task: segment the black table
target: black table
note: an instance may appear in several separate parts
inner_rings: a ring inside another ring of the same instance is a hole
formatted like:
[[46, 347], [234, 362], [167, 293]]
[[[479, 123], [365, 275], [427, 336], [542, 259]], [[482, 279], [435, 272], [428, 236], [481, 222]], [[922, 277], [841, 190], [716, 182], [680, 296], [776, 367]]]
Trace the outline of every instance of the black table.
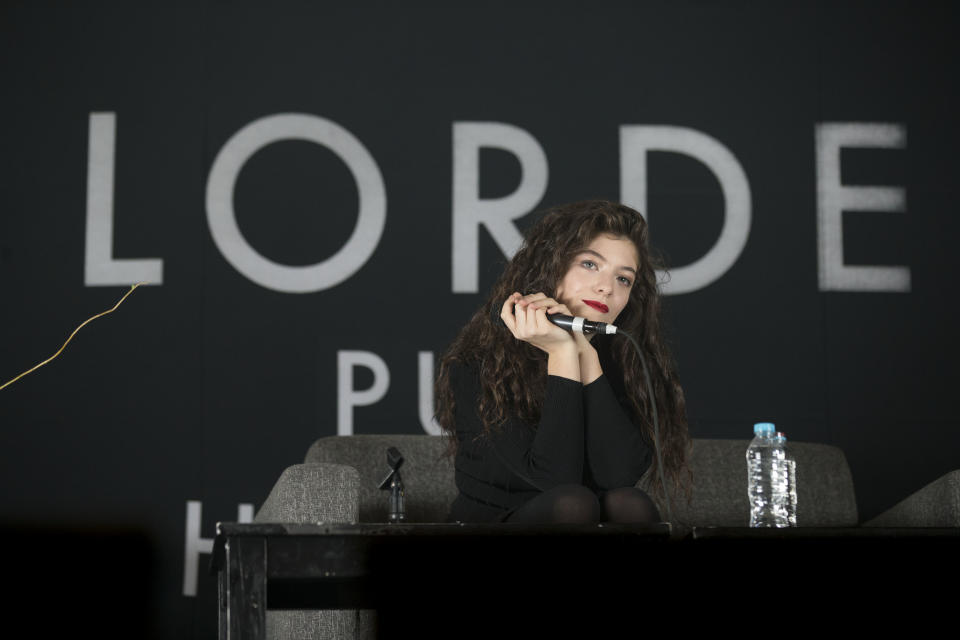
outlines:
[[211, 568], [219, 574], [220, 638], [264, 638], [266, 609], [375, 609], [381, 637], [408, 637], [411, 627], [418, 637], [447, 637], [466, 627], [498, 634], [504, 621], [527, 615], [538, 622], [526, 632], [540, 632], [544, 614], [554, 616], [552, 629], [564, 632], [564, 616], [640, 628], [650, 616], [675, 618], [687, 624], [713, 625], [748, 607], [758, 597], [775, 600], [793, 611], [817, 612], [855, 596], [867, 596], [875, 609], [897, 611], [910, 602], [925, 609], [949, 593], [938, 588], [944, 577], [955, 581], [960, 557], [960, 529], [800, 528], [795, 529], [695, 528], [681, 540], [670, 540], [670, 525], [513, 525], [414, 524], [300, 525], [218, 523]]
[[[665, 545], [671, 533], [670, 525], [625, 525], [621, 524], [536, 526], [513, 524], [252, 524], [218, 523], [211, 569], [219, 574], [220, 638], [264, 639], [266, 609], [377, 609], [381, 626], [390, 621], [390, 615], [417, 606], [416, 596], [402, 586], [416, 580], [442, 589], [468, 574], [472, 580], [431, 598], [431, 607], [442, 610], [479, 596], [486, 585], [496, 581], [498, 597], [530, 599], [530, 594], [565, 585], [614, 584], [630, 573], [629, 557], [642, 557], [643, 545]], [[511, 574], [517, 571], [521, 563], [524, 580], [513, 592]]]

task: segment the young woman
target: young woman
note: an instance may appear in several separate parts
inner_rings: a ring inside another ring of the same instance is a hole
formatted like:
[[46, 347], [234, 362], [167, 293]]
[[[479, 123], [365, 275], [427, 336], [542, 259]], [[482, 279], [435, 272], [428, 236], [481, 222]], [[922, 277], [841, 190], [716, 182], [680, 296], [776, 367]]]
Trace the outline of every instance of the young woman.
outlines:
[[[449, 519], [467, 522], [659, 522], [657, 507], [647, 494], [634, 486], [651, 466], [653, 490], [664, 491], [656, 469], [651, 404], [656, 403], [664, 471], [669, 485], [683, 484], [689, 475], [685, 459], [689, 444], [683, 396], [670, 354], [661, 338], [655, 264], [648, 251], [646, 225], [639, 213], [623, 205], [604, 201], [586, 201], [550, 209], [529, 231], [524, 244], [507, 266], [484, 306], [475, 314], [442, 357], [436, 388], [437, 418], [455, 447], [457, 495]], [[648, 397], [642, 366], [633, 346], [622, 336], [596, 336], [591, 339], [559, 328], [547, 319], [552, 314], [573, 315], [617, 325], [638, 339], [647, 360], [654, 397]]]

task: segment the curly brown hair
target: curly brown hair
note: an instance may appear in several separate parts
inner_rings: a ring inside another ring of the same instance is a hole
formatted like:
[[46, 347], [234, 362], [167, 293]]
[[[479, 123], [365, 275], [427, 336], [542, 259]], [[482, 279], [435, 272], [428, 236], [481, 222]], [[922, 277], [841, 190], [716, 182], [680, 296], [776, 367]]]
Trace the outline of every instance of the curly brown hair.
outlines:
[[[593, 199], [548, 209], [526, 235], [525, 241], [492, 289], [484, 305], [473, 316], [441, 358], [435, 390], [438, 422], [450, 437], [455, 452], [454, 395], [450, 380], [450, 365], [455, 362], [477, 369], [482, 388], [477, 409], [486, 435], [499, 428], [511, 414], [532, 425], [538, 424], [546, 385], [546, 353], [524, 341], [513, 339], [498, 317], [504, 301], [515, 291], [524, 293], [543, 292], [552, 297], [576, 256], [600, 234], [628, 238], [635, 245], [639, 257], [638, 274], [627, 303], [614, 324], [636, 338], [647, 358], [659, 420], [659, 437], [665, 474], [674, 487], [684, 487], [689, 497], [690, 475], [687, 459], [690, 445], [683, 392], [679, 384], [672, 356], [660, 333], [660, 300], [655, 273], [660, 261], [651, 254], [648, 244], [648, 228], [641, 214], [625, 205]], [[648, 441], [654, 442], [650, 403], [639, 357], [627, 340], [610, 341], [610, 355], [622, 373], [623, 390], [633, 411], [634, 421], [641, 426]], [[655, 458], [649, 483], [656, 494], [663, 491]]]

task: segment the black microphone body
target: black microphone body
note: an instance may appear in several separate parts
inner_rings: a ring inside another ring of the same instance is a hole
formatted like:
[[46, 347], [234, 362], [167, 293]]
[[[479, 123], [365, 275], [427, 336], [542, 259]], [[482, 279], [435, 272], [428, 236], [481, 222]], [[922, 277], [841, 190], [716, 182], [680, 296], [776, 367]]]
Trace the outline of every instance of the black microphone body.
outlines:
[[604, 335], [608, 335], [617, 333], [617, 327], [611, 324], [600, 322], [589, 321], [582, 317], [574, 317], [566, 315], [556, 314], [547, 314], [547, 318], [554, 324], [564, 329], [586, 335], [599, 334]]
[[[595, 334], [608, 335], [616, 334], [618, 330], [616, 326], [608, 323], [589, 321], [582, 317], [575, 317], [567, 315], [557, 314], [547, 314], [547, 318], [554, 324], [566, 330], [579, 332], [585, 335], [591, 335]], [[495, 324], [499, 324], [505, 326], [500, 315], [500, 308], [495, 306], [491, 310], [491, 318]]]

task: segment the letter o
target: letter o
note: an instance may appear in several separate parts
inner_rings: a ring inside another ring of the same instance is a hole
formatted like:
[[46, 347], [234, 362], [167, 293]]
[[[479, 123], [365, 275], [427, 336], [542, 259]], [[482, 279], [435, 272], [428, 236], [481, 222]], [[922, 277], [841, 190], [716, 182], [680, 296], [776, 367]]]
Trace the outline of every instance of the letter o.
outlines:
[[[380, 171], [371, 155], [358, 139], [345, 129], [332, 121], [309, 114], [276, 114], [253, 121], [230, 138], [217, 155], [211, 168], [207, 184], [206, 197], [207, 220], [214, 242], [227, 261], [244, 276], [263, 287], [286, 293], [309, 293], [328, 289], [346, 280], [363, 266], [377, 247], [386, 220], [386, 191]], [[292, 266], [275, 263], [258, 253], [244, 238], [237, 224], [233, 203], [234, 188], [241, 168], [261, 148], [282, 140], [307, 140], [325, 146], [338, 155], [354, 176], [359, 193], [359, 212], [356, 225], [346, 244], [330, 258], [312, 265]]]

